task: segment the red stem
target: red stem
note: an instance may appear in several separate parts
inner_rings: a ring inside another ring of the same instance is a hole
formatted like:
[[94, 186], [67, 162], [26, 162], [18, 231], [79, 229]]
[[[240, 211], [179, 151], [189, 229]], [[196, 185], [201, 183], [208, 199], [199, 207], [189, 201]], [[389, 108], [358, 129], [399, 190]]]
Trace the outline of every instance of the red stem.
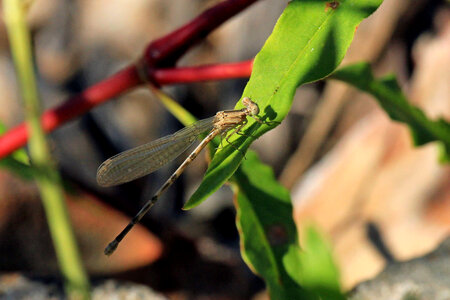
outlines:
[[[48, 110], [42, 114], [41, 118], [42, 126], [45, 132], [49, 132], [65, 123], [69, 120], [86, 112], [98, 105], [113, 97], [117, 96], [141, 83], [136, 71], [136, 67], [133, 65], [117, 73], [111, 77], [87, 89], [83, 92], [70, 98], [65, 102], [59, 106]], [[22, 123], [8, 131], [0, 137], [0, 158], [2, 158], [23, 146], [27, 143], [28, 135], [26, 124]]]
[[[144, 52], [142, 61], [146, 67], [143, 71], [147, 72], [150, 79], [157, 85], [161, 79], [161, 84], [188, 82], [203, 80], [242, 77], [250, 73], [251, 63], [243, 63], [209, 66], [192, 68], [157, 70], [156, 66], [171, 66], [175, 64], [176, 60], [195, 44], [224, 22], [258, 0], [226, 0], [205, 11], [192, 21], [175, 31], [151, 43]], [[133, 88], [142, 83], [137, 73], [136, 66], [132, 65], [101, 82], [70, 98], [58, 107], [45, 111], [41, 117], [43, 129], [48, 133], [73, 118], [77, 117], [109, 99], [117, 96]], [[0, 136], [0, 159], [8, 155], [26, 144], [28, 137], [27, 129], [24, 122]], [[195, 79], [195, 71], [199, 72]]]
[[[135, 65], [128, 67], [109, 78], [89, 88], [82, 93], [74, 96], [70, 98], [59, 106], [55, 108], [47, 110], [41, 117], [43, 128], [47, 133], [62, 125], [71, 119], [83, 114], [96, 106], [133, 88], [142, 83], [138, 76]], [[154, 70], [152, 76], [159, 85], [195, 82], [209, 80], [216, 80], [249, 77], [251, 73], [253, 60], [243, 62], [192, 67]], [[8, 155], [26, 144], [28, 138], [27, 127], [23, 123], [10, 130], [0, 137], [0, 159]]]
[[251, 73], [253, 60], [243, 62], [224, 64], [207, 65], [203, 66], [166, 69], [156, 69], [151, 75], [159, 85], [177, 84], [213, 80], [219, 80], [235, 78], [248, 78]]
[[164, 67], [173, 66], [177, 59], [183, 55], [188, 49], [206, 37], [211, 32], [231, 17], [243, 10], [258, 0], [228, 0], [219, 3], [205, 11], [190, 22], [169, 34], [159, 39], [154, 41], [148, 46], [144, 52], [144, 58], [145, 62], [149, 68], [155, 67]]

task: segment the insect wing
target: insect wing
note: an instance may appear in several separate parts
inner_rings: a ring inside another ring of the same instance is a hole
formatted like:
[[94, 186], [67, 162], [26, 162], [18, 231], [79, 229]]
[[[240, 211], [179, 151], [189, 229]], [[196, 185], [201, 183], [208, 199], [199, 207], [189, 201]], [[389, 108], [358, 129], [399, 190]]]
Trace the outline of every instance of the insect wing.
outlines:
[[131, 181], [151, 173], [157, 170], [177, 157], [191, 145], [192, 145], [199, 135], [204, 132], [209, 131], [213, 128], [214, 117], [201, 120], [176, 132], [172, 135], [166, 136], [151, 142], [120, 153], [108, 159], [101, 164], [97, 171], [97, 181], [100, 186], [112, 186]]

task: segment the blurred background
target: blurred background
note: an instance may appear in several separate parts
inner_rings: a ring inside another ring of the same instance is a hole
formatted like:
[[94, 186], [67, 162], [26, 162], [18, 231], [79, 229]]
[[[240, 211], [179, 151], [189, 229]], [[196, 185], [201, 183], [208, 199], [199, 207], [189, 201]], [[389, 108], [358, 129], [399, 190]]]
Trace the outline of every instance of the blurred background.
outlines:
[[[291, 190], [295, 220], [301, 233], [304, 224], [316, 223], [330, 240], [341, 275], [343, 289], [350, 290], [363, 281], [374, 277], [392, 262], [409, 260], [430, 253], [448, 236], [450, 228], [450, 168], [438, 164], [438, 148], [433, 144], [415, 149], [405, 125], [391, 122], [372, 98], [340, 82], [324, 81], [299, 87], [291, 111], [282, 124], [252, 144], [263, 161], [272, 166], [281, 183]], [[49, 136], [53, 153], [66, 184], [66, 195], [72, 221], [85, 266], [95, 282], [105, 290], [116, 288], [131, 288], [122, 282], [134, 282], [155, 290], [172, 299], [264, 299], [264, 283], [252, 274], [241, 258], [231, 190], [226, 185], [198, 207], [186, 212], [180, 208], [199, 184], [207, 167], [205, 156], [201, 155], [168, 191], [158, 204], [130, 234], [112, 257], [105, 257], [102, 250], [182, 161], [184, 156], [149, 176], [114, 188], [100, 188], [95, 181], [96, 170], [102, 161], [119, 152], [174, 132], [183, 127], [146, 88], [142, 87], [109, 102], [56, 130]], [[109, 0], [85, 1], [34, 0], [29, 15], [29, 24], [32, 31], [40, 92], [45, 108], [53, 107], [139, 58], [148, 43], [184, 24], [218, 1]], [[377, 76], [394, 73], [411, 102], [424, 110], [429, 117], [450, 120], [450, 6], [446, 0], [385, 0], [378, 11], [360, 25], [343, 64], [370, 60]], [[60, 289], [57, 264], [36, 185], [0, 168], [0, 289], [4, 292], [28, 284], [36, 288], [49, 283]], [[247, 60], [253, 58], [262, 46], [288, 1], [261, 0], [223, 25], [185, 56], [178, 65], [186, 66]], [[210, 117], [219, 110], [231, 109], [239, 98], [247, 79], [170, 86], [163, 89], [198, 118]], [[23, 111], [3, 20], [0, 29], [0, 121], [11, 127], [23, 121]]]

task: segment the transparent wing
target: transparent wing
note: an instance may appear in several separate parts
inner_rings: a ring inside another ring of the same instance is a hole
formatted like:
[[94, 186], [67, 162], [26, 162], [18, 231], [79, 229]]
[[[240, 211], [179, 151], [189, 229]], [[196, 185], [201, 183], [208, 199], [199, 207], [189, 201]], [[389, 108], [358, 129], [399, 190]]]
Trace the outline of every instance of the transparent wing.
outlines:
[[177, 157], [189, 147], [197, 138], [201, 133], [212, 130], [214, 123], [214, 117], [201, 120], [174, 133], [151, 142], [120, 153], [108, 159], [101, 164], [97, 171], [97, 181], [100, 186], [112, 186], [131, 181], [138, 178], [146, 175], [152, 173]]

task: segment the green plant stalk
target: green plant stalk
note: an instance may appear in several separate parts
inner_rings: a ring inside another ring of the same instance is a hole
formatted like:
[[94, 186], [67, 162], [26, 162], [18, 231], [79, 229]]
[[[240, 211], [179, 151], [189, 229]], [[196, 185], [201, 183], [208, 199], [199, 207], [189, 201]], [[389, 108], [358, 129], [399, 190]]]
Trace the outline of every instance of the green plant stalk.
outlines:
[[36, 179], [41, 195], [60, 268], [65, 280], [65, 289], [69, 299], [90, 299], [89, 281], [81, 262], [74, 235], [70, 223], [61, 183], [61, 179], [52, 160], [47, 142], [40, 123], [40, 106], [37, 88], [33, 70], [30, 37], [25, 18], [27, 2], [19, 0], [3, 0], [4, 17], [8, 32], [13, 57], [16, 67], [21, 90], [24, 101], [25, 114], [30, 134], [29, 146], [32, 163], [39, 173]]

